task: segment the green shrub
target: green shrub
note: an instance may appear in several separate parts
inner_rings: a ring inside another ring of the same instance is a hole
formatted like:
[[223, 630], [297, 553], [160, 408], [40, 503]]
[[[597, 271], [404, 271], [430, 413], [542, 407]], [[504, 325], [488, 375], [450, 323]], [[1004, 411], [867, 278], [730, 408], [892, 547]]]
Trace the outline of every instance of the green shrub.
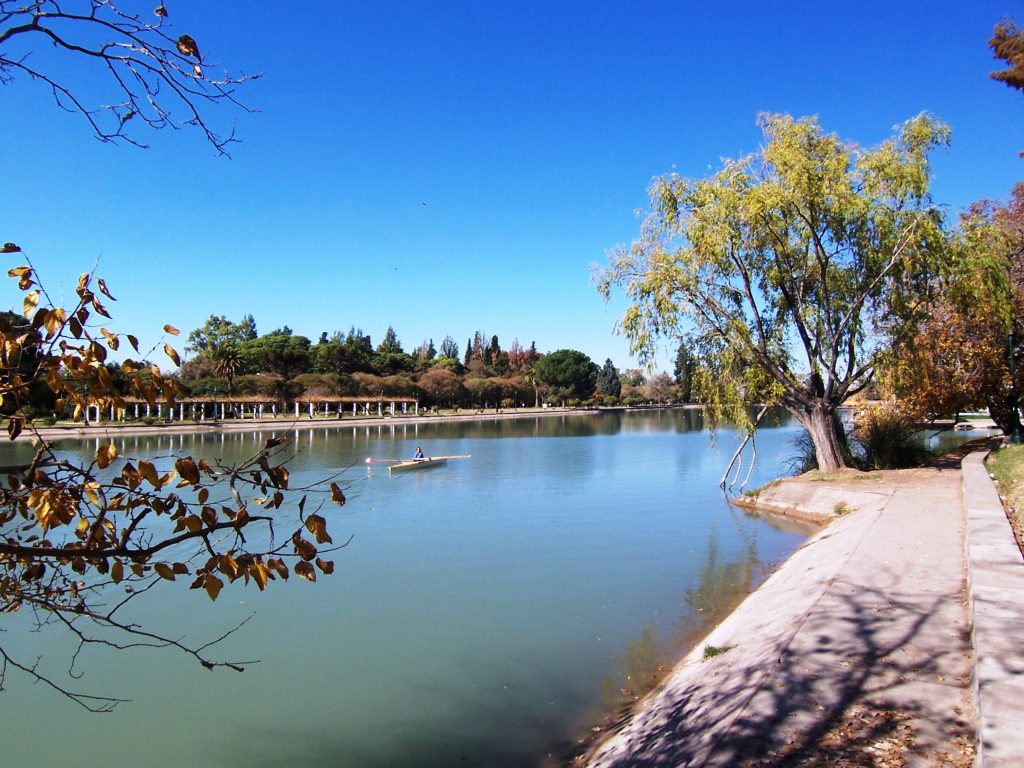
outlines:
[[860, 451], [859, 462], [862, 469], [894, 469], [921, 466], [933, 455], [919, 443], [919, 432], [913, 419], [891, 408], [880, 407], [866, 410], [857, 420], [854, 430], [854, 440]]

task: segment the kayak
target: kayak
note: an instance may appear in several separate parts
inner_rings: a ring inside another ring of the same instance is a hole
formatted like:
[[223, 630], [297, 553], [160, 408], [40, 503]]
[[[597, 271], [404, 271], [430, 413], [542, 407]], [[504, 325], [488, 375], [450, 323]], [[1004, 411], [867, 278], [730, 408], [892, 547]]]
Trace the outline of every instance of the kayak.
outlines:
[[447, 462], [447, 457], [427, 457], [425, 458], [408, 460], [393, 464], [388, 467], [390, 473], [425, 469], [429, 467], [445, 465]]

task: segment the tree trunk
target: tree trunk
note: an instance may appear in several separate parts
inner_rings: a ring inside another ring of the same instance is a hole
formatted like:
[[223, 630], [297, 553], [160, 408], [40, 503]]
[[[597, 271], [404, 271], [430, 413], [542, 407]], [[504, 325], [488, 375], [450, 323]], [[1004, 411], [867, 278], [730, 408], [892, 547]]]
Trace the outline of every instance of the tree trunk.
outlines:
[[796, 418], [807, 429], [814, 446], [819, 470], [833, 471], [847, 466], [844, 458], [845, 434], [833, 406], [821, 402], [806, 410], [794, 411]]
[[986, 398], [990, 416], [1002, 432], [1007, 435], [1013, 434], [1015, 427], [1020, 427], [1019, 415], [1014, 405], [1012, 398], [998, 395]]

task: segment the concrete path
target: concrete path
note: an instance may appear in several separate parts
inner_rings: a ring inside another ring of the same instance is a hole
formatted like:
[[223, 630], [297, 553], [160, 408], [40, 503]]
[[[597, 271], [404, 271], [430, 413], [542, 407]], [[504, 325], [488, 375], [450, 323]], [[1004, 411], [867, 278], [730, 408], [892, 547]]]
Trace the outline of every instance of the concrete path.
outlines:
[[[1024, 703], [1018, 662], [1003, 663], [1011, 643], [1024, 643], [1021, 610], [1023, 595], [1024, 585], [1024, 575], [1007, 575], [1009, 554], [988, 552], [999, 571], [999, 583], [973, 579], [972, 586], [987, 602], [974, 608], [976, 639], [986, 638], [986, 627], [1001, 622], [986, 650], [979, 648], [980, 675], [974, 674], [976, 665], [971, 643], [964, 482], [968, 474], [954, 468], [887, 474], [891, 480], [863, 495], [856, 510], [836, 520], [809, 542], [698, 646], [623, 730], [599, 748], [587, 764], [593, 768], [677, 766], [864, 765], [957, 766], [969, 764], [973, 750], [972, 678], [981, 685], [980, 723], [987, 768], [1024, 764], [1024, 722], [1007, 713], [1011, 700]], [[997, 526], [993, 520], [978, 536], [981, 547]], [[826, 758], [830, 750], [841, 750], [846, 762]], [[706, 659], [705, 648], [729, 649]]]

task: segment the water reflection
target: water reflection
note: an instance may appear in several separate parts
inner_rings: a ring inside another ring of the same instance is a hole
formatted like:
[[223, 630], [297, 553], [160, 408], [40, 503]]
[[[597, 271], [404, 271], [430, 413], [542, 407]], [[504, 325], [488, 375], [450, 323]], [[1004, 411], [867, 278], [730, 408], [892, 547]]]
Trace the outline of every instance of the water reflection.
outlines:
[[[197, 593], [162, 584], [156, 600], [140, 602], [133, 618], [192, 638], [213, 637], [254, 612], [252, 623], [228, 641], [224, 654], [262, 660], [243, 675], [212, 674], [164, 651], [87, 655], [79, 688], [116, 680], [113, 690], [134, 700], [108, 718], [88, 718], [10, 680], [20, 706], [9, 708], [3, 749], [10, 764], [58, 764], [72, 752], [85, 764], [129, 760], [134, 765], [268, 765], [428, 767], [445, 765], [530, 766], [576, 737], [581, 722], [592, 722], [606, 677], [614, 690], [639, 691], [661, 664], [679, 655], [681, 636], [762, 575], [762, 564], [786, 557], [804, 538], [724, 505], [716, 483], [735, 441], [727, 429], [712, 443], [692, 410], [559, 416], [460, 424], [289, 425], [292, 483], [301, 484], [345, 468], [350, 502], [328, 521], [337, 540], [354, 534], [352, 544], [336, 556], [336, 575], [313, 586], [294, 579], [265, 592], [227, 587], [214, 605]], [[193, 453], [236, 463], [255, 452], [273, 432], [248, 429], [240, 432], [118, 437], [119, 453], [140, 457]], [[408, 456], [417, 443], [430, 455], [473, 455], [435, 471], [393, 477], [364, 458]], [[762, 434], [755, 485], [775, 476], [791, 426]], [[6, 647], [60, 661], [60, 639], [19, 633], [11, 623], [1, 641]], [[63, 724], [43, 742], [32, 735], [43, 707]], [[61, 450], [88, 459], [106, 439], [61, 443]]]

